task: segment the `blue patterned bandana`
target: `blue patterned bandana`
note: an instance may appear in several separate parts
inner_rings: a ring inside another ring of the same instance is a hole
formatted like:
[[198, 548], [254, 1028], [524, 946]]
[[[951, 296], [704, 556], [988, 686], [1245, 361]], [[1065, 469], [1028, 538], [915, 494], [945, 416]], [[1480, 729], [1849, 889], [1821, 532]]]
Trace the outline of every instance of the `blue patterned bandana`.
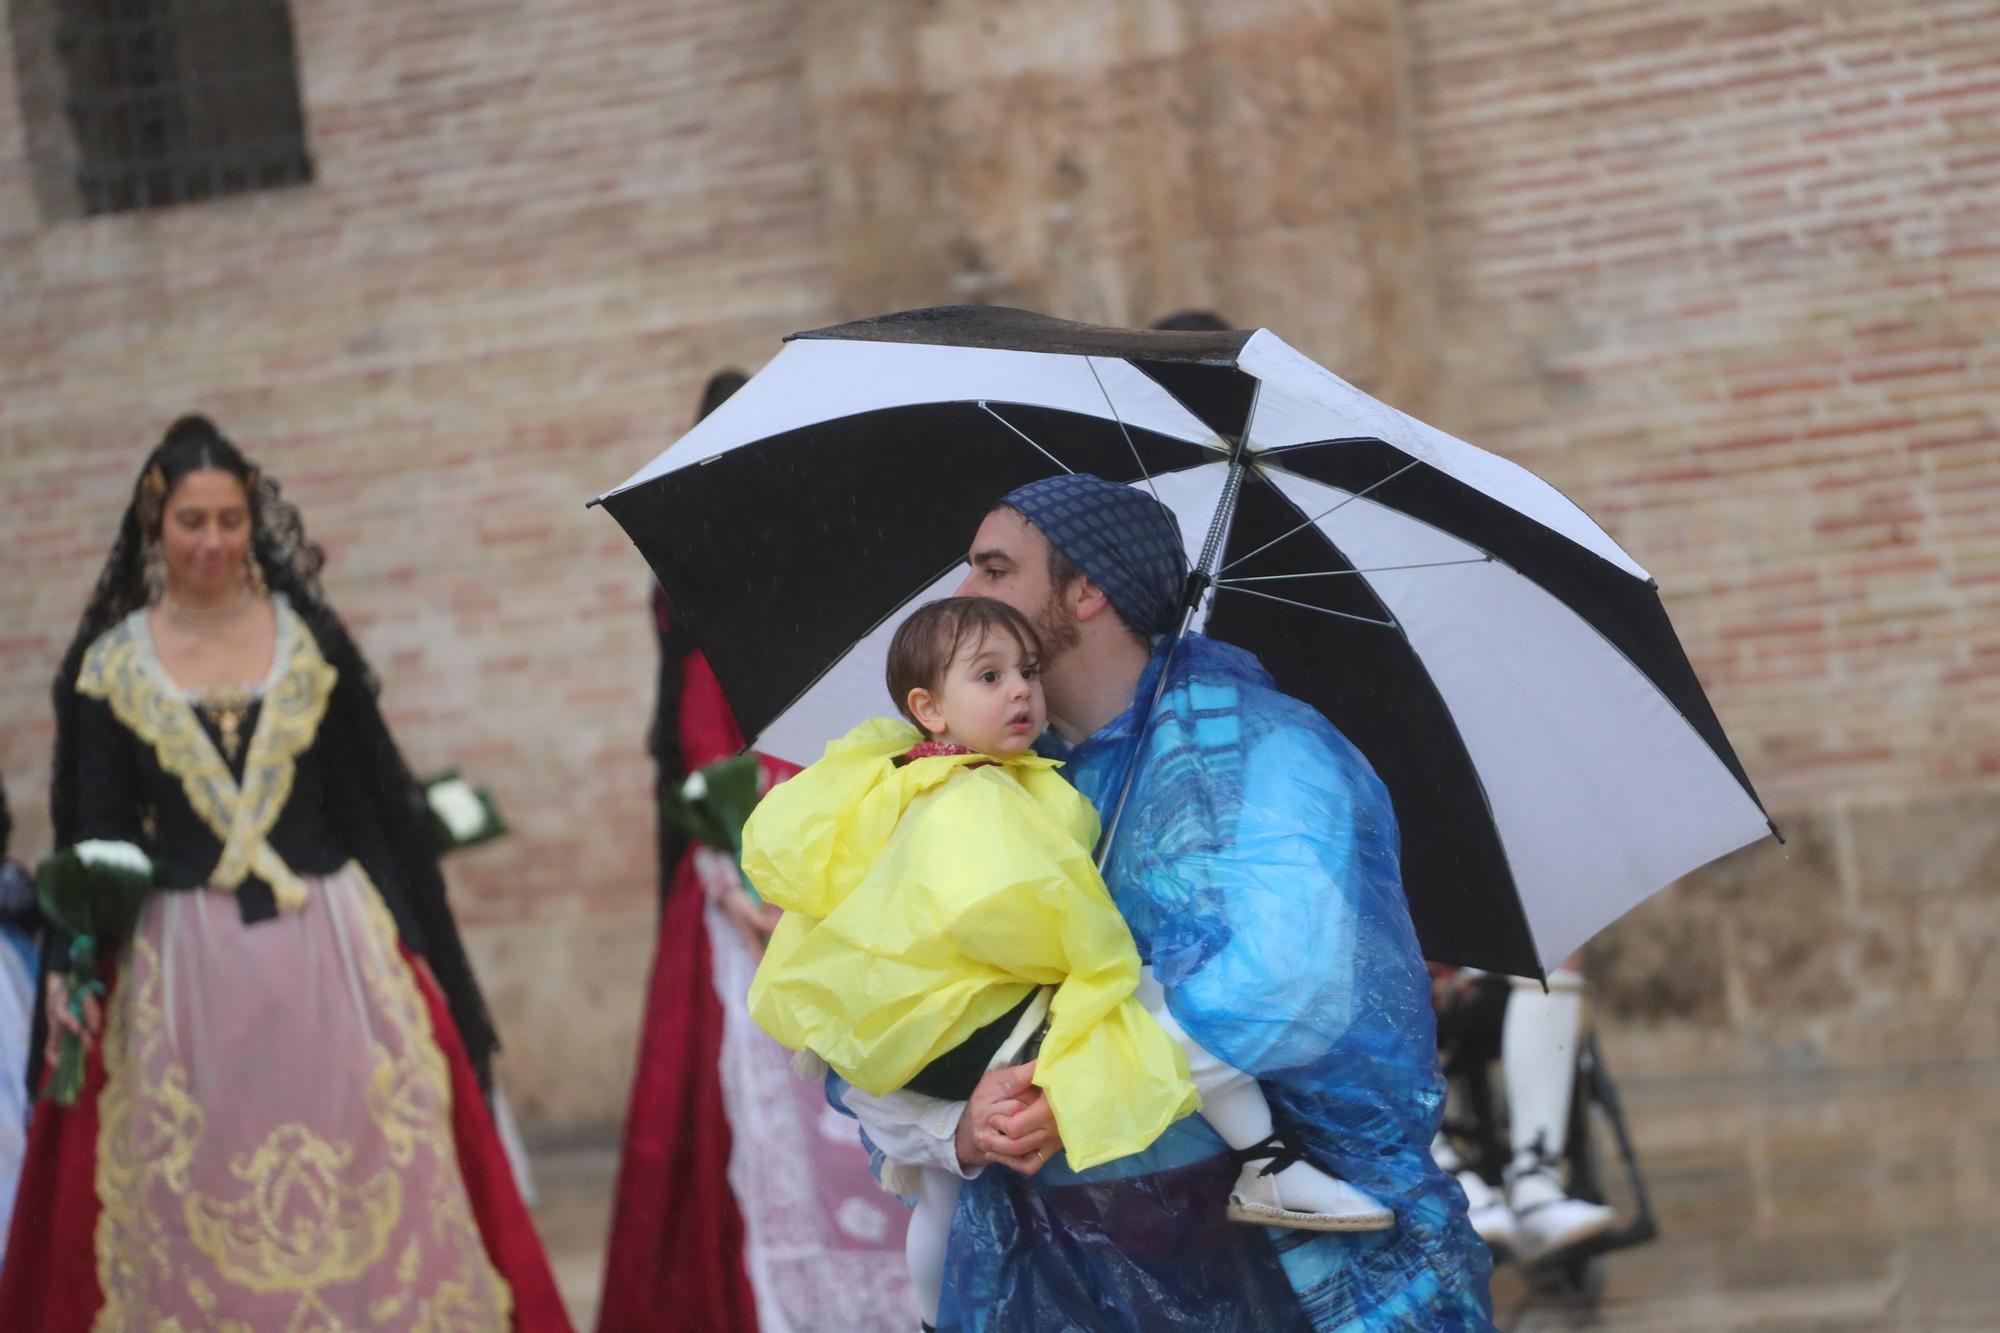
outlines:
[[1176, 516], [1145, 489], [1113, 483], [1087, 473], [1058, 475], [1029, 483], [1008, 494], [1001, 503], [1018, 511], [1034, 525], [1052, 545], [1104, 592], [1126, 625], [1148, 636], [1168, 633], [1177, 625], [1189, 568]]

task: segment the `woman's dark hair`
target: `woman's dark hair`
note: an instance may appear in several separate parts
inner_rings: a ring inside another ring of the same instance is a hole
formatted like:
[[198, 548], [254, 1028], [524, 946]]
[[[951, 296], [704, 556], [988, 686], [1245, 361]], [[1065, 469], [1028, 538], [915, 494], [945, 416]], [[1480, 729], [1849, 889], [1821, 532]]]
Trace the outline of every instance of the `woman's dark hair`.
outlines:
[[991, 597], [950, 597], [921, 606], [897, 629], [889, 647], [885, 682], [900, 713], [921, 731], [926, 729], [908, 708], [909, 692], [920, 687], [936, 693], [950, 667], [968, 644], [976, 645], [991, 633], [1010, 634], [1030, 662], [1038, 663], [1043, 655], [1039, 635], [1030, 621], [1012, 606]]
[[166, 500], [187, 475], [198, 470], [226, 470], [243, 485], [254, 517], [259, 507], [260, 471], [204, 416], [188, 416], [175, 421], [151, 455], [135, 484], [132, 511], [144, 540], [158, 540]]
[[1159, 319], [1150, 326], [1158, 331], [1231, 332], [1231, 325], [1217, 313], [1209, 309], [1189, 308], [1176, 311]]
[[747, 375], [733, 367], [719, 371], [711, 376], [705, 387], [695, 420], [697, 423], [710, 414], [747, 383]]

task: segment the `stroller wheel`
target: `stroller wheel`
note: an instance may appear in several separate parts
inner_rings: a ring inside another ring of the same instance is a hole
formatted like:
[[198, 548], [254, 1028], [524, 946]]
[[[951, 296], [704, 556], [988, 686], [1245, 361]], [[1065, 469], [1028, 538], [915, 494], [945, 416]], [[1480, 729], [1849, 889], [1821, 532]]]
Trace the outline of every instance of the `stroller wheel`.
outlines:
[[1564, 1260], [1559, 1258], [1529, 1270], [1530, 1281], [1538, 1292], [1581, 1308], [1594, 1308], [1601, 1297], [1605, 1281], [1605, 1268], [1602, 1254], [1589, 1254]]

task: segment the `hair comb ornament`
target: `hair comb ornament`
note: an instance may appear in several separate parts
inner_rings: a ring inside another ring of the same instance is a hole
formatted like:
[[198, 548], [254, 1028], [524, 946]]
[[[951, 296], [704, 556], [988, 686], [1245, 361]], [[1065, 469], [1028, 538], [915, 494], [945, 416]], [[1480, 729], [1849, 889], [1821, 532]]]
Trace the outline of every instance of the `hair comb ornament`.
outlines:
[[137, 510], [142, 530], [150, 534], [158, 525], [168, 487], [162, 467], [155, 462], [143, 475], [140, 483]]

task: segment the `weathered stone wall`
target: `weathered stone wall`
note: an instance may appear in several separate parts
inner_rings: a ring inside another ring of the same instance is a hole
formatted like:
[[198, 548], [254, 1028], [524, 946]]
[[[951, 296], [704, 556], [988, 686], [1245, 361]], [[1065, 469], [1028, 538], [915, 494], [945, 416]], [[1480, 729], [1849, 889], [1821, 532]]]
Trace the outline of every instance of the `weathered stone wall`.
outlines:
[[1596, 969], [1601, 1007], [1646, 1027], [1627, 1059], [1670, 1069], [1702, 1063], [1945, 1059], [2000, 1054], [2000, 698], [2000, 80], [2000, 13], [1989, 3], [1694, 3], [1661, 8], [1587, 0], [1414, 0], [1406, 6], [1426, 224], [1439, 308], [1437, 423], [1539, 470], [1589, 510], [1649, 567], [1750, 774], [1791, 840], [1734, 858], [1655, 900], [1600, 940]]
[[806, 82], [825, 174], [832, 275], [843, 307], [865, 313], [951, 300], [1016, 305], [1095, 322], [1142, 325], [1177, 307], [1205, 306], [1271, 327], [1361, 385], [1415, 410], [1432, 382], [1429, 282], [1415, 199], [1401, 32], [1392, 0], [1253, 0], [1221, 6], [1193, 0], [1123, 0], [1082, 6], [1050, 0], [994, 5], [965, 0], [842, 0], [808, 7]]

